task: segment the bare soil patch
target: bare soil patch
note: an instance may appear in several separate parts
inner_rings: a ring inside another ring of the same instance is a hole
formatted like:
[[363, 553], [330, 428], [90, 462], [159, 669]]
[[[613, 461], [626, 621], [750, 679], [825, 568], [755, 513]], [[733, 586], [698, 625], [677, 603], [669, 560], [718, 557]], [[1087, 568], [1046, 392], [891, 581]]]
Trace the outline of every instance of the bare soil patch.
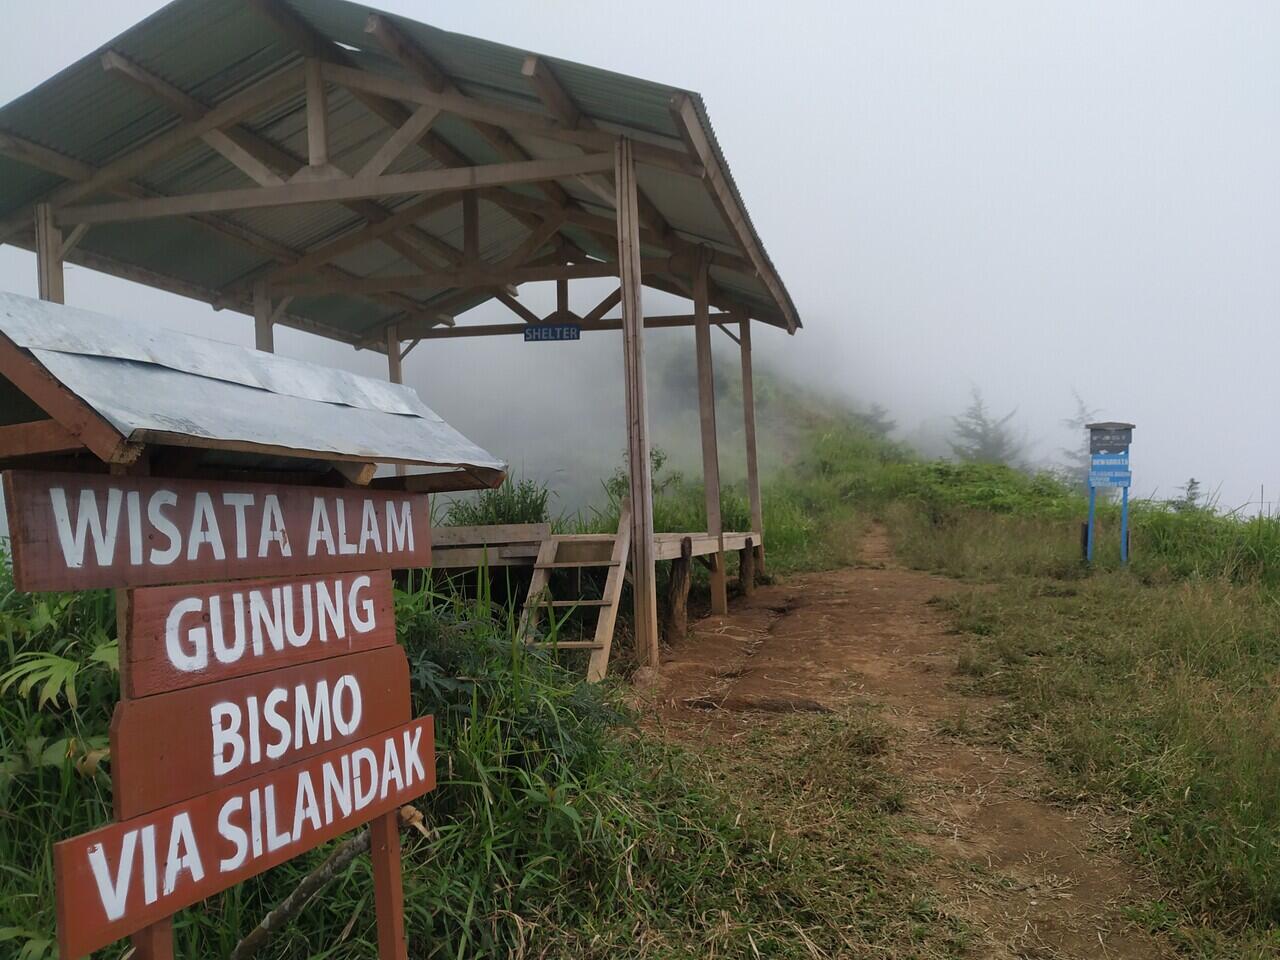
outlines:
[[1115, 841], [1123, 827], [1093, 807], [1065, 807], [1049, 800], [1047, 772], [1034, 760], [983, 738], [987, 718], [1007, 707], [1001, 699], [974, 696], [957, 689], [955, 669], [961, 644], [930, 600], [958, 589], [954, 582], [897, 566], [883, 528], [873, 527], [864, 540], [858, 566], [792, 578], [736, 603], [731, 615], [700, 620], [686, 640], [667, 651], [657, 684], [645, 694], [655, 727], [696, 750], [700, 743], [747, 743], [747, 734], [783, 714], [816, 714], [872, 706], [890, 730], [884, 756], [903, 787], [902, 835], [933, 853], [916, 878], [950, 915], [966, 920], [980, 937], [969, 949], [972, 956], [999, 958], [1173, 958], [1173, 948], [1127, 919], [1126, 908], [1157, 899], [1158, 891]]

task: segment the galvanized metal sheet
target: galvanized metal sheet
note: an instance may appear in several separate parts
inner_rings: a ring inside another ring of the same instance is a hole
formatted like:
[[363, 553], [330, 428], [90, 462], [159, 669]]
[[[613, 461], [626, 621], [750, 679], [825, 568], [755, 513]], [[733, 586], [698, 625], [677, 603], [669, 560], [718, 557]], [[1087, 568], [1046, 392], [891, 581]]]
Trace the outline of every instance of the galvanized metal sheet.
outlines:
[[503, 462], [475, 445], [422, 403], [412, 389], [346, 372], [170, 331], [150, 330], [87, 311], [0, 293], [0, 331], [30, 352], [55, 378], [129, 438], [142, 439], [146, 432], [177, 435], [195, 440], [282, 448], [308, 455], [356, 457], [377, 462], [395, 461], [433, 466], [505, 468]]

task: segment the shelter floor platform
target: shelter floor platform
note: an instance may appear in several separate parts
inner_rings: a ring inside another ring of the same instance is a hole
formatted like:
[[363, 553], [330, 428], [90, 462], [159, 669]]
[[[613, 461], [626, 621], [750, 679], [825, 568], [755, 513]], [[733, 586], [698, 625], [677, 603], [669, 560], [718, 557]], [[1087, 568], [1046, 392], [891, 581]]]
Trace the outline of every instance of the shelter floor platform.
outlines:
[[[553, 535], [549, 524], [508, 524], [510, 525], [437, 527], [433, 529], [433, 567], [439, 569], [475, 568], [481, 566], [534, 566], [543, 541]], [[655, 534], [655, 559], [663, 562], [681, 558], [683, 539], [689, 538], [693, 557], [706, 556], [721, 552], [741, 551], [746, 548], [748, 539], [755, 548], [764, 543], [760, 532], [727, 532], [723, 534], [723, 548], [716, 537], [704, 531], [694, 532], [667, 532]], [[563, 540], [585, 543], [613, 541], [615, 534], [573, 534], [559, 536]]]

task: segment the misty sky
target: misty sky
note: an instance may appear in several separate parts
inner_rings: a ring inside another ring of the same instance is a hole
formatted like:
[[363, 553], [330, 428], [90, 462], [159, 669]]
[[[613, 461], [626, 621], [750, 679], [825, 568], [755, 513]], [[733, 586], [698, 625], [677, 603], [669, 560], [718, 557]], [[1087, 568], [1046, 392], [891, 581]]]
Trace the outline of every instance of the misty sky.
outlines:
[[[452, 30], [700, 91], [753, 219], [807, 326], [793, 339], [773, 329], [756, 334], [759, 359], [865, 402], [878, 401], [892, 409], [905, 436], [937, 434], [977, 385], [998, 413], [1012, 408], [1046, 460], [1071, 440], [1058, 423], [1074, 412], [1073, 387], [1106, 418], [1135, 421], [1135, 493], [1167, 495], [1194, 474], [1228, 506], [1280, 494], [1280, 446], [1270, 434], [1280, 386], [1275, 376], [1280, 304], [1280, 4], [1160, 2], [668, 2], [620, 5], [579, 1], [425, 3], [383, 0], [381, 7]], [[406, 376], [428, 403], [476, 441], [516, 464], [538, 462], [577, 431], [613, 462], [624, 445], [618, 337], [600, 333], [572, 346], [532, 345], [510, 338], [424, 343], [406, 360]], [[14, 98], [159, 7], [155, 0], [60, 0], [41, 6], [13, 3], [0, 49], [0, 102]], [[68, 303], [251, 344], [252, 320], [69, 266]], [[385, 360], [281, 329], [277, 350], [383, 376]], [[9, 246], [0, 248], [0, 288], [35, 295], [34, 257]], [[522, 402], [500, 406], [483, 381], [497, 376]], [[504, 308], [486, 305], [462, 322], [507, 319]], [[693, 347], [689, 331], [663, 331], [653, 339]], [[674, 303], [647, 292], [646, 307], [666, 313]], [[528, 287], [521, 298], [549, 306], [547, 293]], [[584, 283], [579, 310], [594, 304]]]

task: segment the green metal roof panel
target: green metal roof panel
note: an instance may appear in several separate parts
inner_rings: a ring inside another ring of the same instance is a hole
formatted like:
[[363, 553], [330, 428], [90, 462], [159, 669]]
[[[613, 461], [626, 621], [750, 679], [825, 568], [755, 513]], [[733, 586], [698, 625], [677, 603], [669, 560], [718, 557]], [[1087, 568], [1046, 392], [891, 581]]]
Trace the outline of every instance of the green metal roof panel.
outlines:
[[[176, 0], [0, 110], [0, 129], [98, 168], [183, 122], [171, 106], [102, 68], [101, 53], [112, 49], [205, 105], [214, 105], [302, 59], [299, 49], [246, 0]], [[355, 228], [364, 221], [340, 205], [318, 204], [220, 214], [229, 231], [256, 235], [258, 249], [187, 218], [93, 227], [76, 249], [172, 281], [172, 290], [192, 288], [234, 294], [243, 309], [248, 280], [272, 264], [271, 250], [304, 251]], [[679, 89], [560, 59], [544, 58], [581, 111], [601, 128], [683, 151], [670, 103]], [[526, 51], [383, 14], [425, 50], [465, 94], [548, 115], [522, 72]], [[640, 186], [681, 237], [742, 255], [737, 239], [702, 181], [667, 170], [640, 166]], [[282, 0], [286, 6], [364, 69], [416, 83], [364, 30], [372, 8], [342, 0]], [[183, 194], [249, 186], [246, 175], [200, 140], [154, 163], [136, 182], [155, 194]], [[359, 168], [386, 138], [387, 125], [348, 92], [329, 88], [331, 161], [349, 173]], [[356, 340], [396, 316], [396, 309], [361, 296], [296, 297], [289, 315]], [[305, 98], [299, 93], [246, 118], [243, 125], [294, 155], [300, 164], [306, 153]], [[4, 156], [0, 143], [0, 219], [10, 219], [63, 182], [60, 178]], [[716, 284], [737, 296], [761, 318], [778, 324], [796, 313], [789, 300], [778, 304], [757, 276], [716, 269]], [[495, 261], [515, 250], [529, 233], [526, 225], [508, 212], [481, 202], [484, 256]], [[474, 164], [504, 160], [470, 122], [442, 113], [431, 132]], [[340, 260], [342, 267], [363, 276], [409, 273], [415, 268], [384, 245], [375, 243]], [[462, 245], [460, 212], [455, 205], [420, 221], [419, 226], [457, 249]], [[516, 130], [511, 136], [533, 159], [575, 155], [580, 148]], [[576, 179], [559, 185], [590, 211], [612, 218], [612, 210]], [[613, 258], [612, 244], [577, 227], [564, 231], [591, 255]], [[424, 151], [413, 146], [390, 168], [395, 172], [439, 167]], [[409, 290], [408, 294], [425, 305], [453, 296], [451, 291]], [[716, 153], [715, 136], [701, 98], [691, 95], [703, 127]], [[510, 192], [540, 198], [537, 188], [521, 184]], [[490, 295], [480, 290], [461, 305], [482, 303]], [[379, 200], [387, 210], [416, 198]], [[730, 179], [730, 186], [745, 221], [750, 221]]]

